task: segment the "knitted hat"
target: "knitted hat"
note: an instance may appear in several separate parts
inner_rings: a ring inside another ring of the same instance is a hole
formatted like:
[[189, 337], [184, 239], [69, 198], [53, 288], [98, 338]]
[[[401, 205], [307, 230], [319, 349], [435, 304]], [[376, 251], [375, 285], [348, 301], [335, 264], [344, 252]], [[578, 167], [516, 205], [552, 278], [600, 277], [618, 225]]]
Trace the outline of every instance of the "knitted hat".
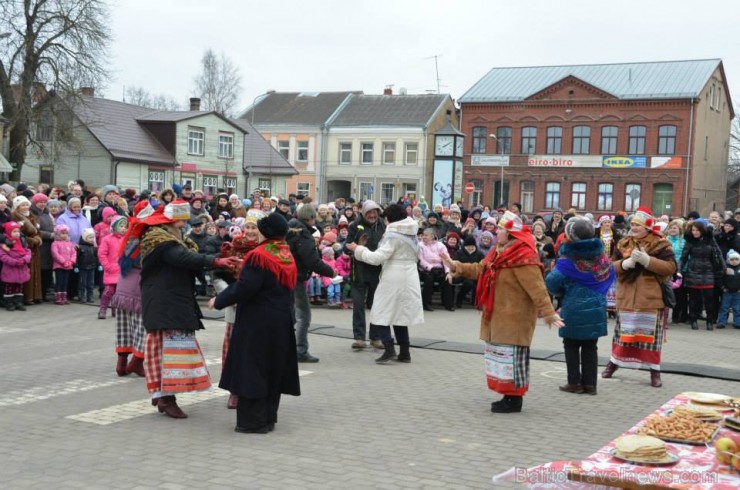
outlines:
[[461, 238], [459, 234], [453, 231], [446, 233], [446, 237], [448, 241], [452, 238], [456, 239], [458, 244], [460, 243]]
[[322, 239], [322, 241], [324, 241], [331, 245], [335, 243], [337, 238], [336, 233], [332, 232], [329, 232], [325, 233]]
[[15, 209], [23, 205], [29, 205], [30, 207], [30, 202], [26, 197], [22, 196], [18, 196], [13, 199], [13, 209]]
[[246, 224], [251, 224], [256, 225], [258, 221], [266, 216], [266, 213], [260, 210], [254, 209], [249, 209], [245, 221]]
[[10, 222], [7, 222], [3, 225], [5, 234], [8, 237], [10, 237], [11, 233], [14, 229], [18, 229], [21, 227], [20, 226], [17, 222], [13, 221], [8, 221]]
[[498, 225], [497, 219], [494, 217], [487, 217], [484, 222], [484, 226], [488, 224], [491, 224]]
[[471, 246], [476, 246], [476, 242], [474, 237], [472, 236], [467, 236], [463, 241], [463, 245], [464, 247]]
[[28, 189], [28, 185], [24, 183], [19, 183], [16, 188], [17, 192], [20, 193]]
[[427, 216], [427, 221], [429, 218], [433, 218], [437, 219], [438, 222], [440, 218], [438, 214], [434, 212], [429, 212]]
[[740, 208], [736, 208], [733, 214], [735, 215], [740, 214]]
[[323, 257], [333, 259], [335, 255], [333, 248], [329, 246], [323, 248], [322, 252], [321, 252]]
[[94, 229], [92, 228], [84, 228], [82, 231], [81, 236], [84, 241], [88, 241], [87, 239], [91, 237], [92, 237], [92, 241], [94, 244], [95, 234]]
[[117, 194], [119, 193], [117, 187], [113, 185], [106, 185], [102, 187], [101, 194], [104, 200], [105, 200], [106, 195], [112, 192], [116, 193]]
[[606, 214], [600, 217], [598, 223], [600, 227], [605, 221], [613, 222], [614, 221], [614, 217], [610, 215]]
[[59, 236], [64, 233], [69, 233], [69, 227], [63, 224], [59, 224], [54, 226], [54, 232], [55, 236]]
[[347, 218], [345, 218], [347, 217], [343, 215], [339, 217], [338, 224], [341, 228], [342, 225], [347, 226], [348, 226], [349, 223]]
[[577, 216], [569, 219], [565, 226], [564, 231], [566, 238], [571, 242], [593, 238], [594, 236], [594, 227], [592, 221], [583, 217]]
[[243, 199], [242, 202], [243, 205], [248, 208], [251, 207], [252, 203], [252, 200], [247, 198], [248, 199]]
[[113, 217], [113, 216], [117, 215], [117, 212], [112, 207], [108, 207], [108, 206], [103, 209], [102, 214], [102, 219], [104, 222], [108, 222], [108, 219]]
[[31, 202], [34, 206], [35, 205], [39, 202], [48, 202], [48, 196], [42, 193], [37, 193], [32, 197]]
[[312, 205], [309, 204], [301, 206], [298, 210], [296, 214], [298, 219], [304, 221], [308, 221], [312, 219], [316, 219], [316, 211]]
[[179, 197], [181, 196], [182, 192], [182, 187], [178, 184], [173, 184], [172, 189], [176, 196]]
[[286, 236], [288, 229], [288, 224], [284, 217], [277, 213], [272, 213], [257, 221], [257, 226], [261, 234], [268, 239], [281, 239]]
[[239, 196], [238, 195], [234, 193], [229, 196], [229, 200], [239, 200]]
[[61, 201], [57, 199], [50, 199], [47, 203], [47, 207], [53, 207], [51, 206], [61, 207]]
[[190, 207], [189, 203], [181, 199], [177, 199], [168, 204], [165, 208], [164, 212], [164, 216], [169, 219], [173, 221], [178, 221], [180, 220], [189, 221], [190, 217]]
[[67, 206], [70, 207], [74, 204], [82, 204], [80, 198], [74, 197], [67, 199]]
[[691, 219], [695, 220], [700, 218], [700, 214], [696, 211], [692, 211], [690, 212], [689, 212], [687, 217], [690, 219]]
[[645, 227], [652, 230], [653, 226], [655, 223], [655, 219], [651, 210], [644, 206], [640, 206], [631, 217], [630, 223], [636, 223], [641, 226]]
[[455, 212], [457, 213], [461, 213], [460, 207], [458, 205], [454, 204], [452, 204], [449, 209], [450, 214], [451, 213]]
[[728, 251], [727, 256], [727, 260], [729, 261], [733, 259], [740, 259], [740, 253], [732, 249]]
[[115, 234], [120, 234], [121, 228], [124, 224], [127, 224], [127, 218], [123, 216], [118, 215], [111, 220], [110, 231]]
[[727, 224], [728, 224], [732, 226], [736, 231], [738, 227], [738, 222], [736, 219], [732, 218], [729, 218], [724, 221], [725, 226]]
[[281, 199], [278, 201], [278, 205], [281, 205], [290, 206], [290, 201], [285, 199]]
[[217, 227], [221, 229], [226, 229], [231, 227], [232, 226], [232, 222], [229, 220], [225, 220], [217, 223]]
[[522, 221], [520, 217], [512, 212], [507, 210], [501, 217], [497, 225], [504, 228], [509, 231], [522, 231], [524, 226]]

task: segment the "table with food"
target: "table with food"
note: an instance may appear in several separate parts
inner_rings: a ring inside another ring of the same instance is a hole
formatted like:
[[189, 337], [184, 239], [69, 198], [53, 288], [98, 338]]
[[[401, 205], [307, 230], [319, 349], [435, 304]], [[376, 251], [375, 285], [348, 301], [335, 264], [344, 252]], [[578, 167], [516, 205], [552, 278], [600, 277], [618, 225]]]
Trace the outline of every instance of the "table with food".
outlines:
[[732, 490], [740, 489], [740, 398], [712, 393], [686, 392], [676, 396], [627, 431], [582, 461], [557, 461], [531, 468], [515, 468], [494, 477], [494, 481], [515, 481], [536, 489], [578, 489], [611, 488], [643, 489]]

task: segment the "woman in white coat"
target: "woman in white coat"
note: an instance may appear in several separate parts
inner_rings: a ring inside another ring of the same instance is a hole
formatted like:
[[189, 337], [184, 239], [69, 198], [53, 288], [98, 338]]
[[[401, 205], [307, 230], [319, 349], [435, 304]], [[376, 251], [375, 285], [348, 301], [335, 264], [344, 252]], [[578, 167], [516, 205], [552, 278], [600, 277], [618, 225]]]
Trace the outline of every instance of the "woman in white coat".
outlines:
[[[418, 252], [417, 232], [419, 224], [409, 216], [401, 205], [392, 204], [385, 208], [383, 215], [387, 223], [386, 231], [376, 251], [371, 251], [366, 248], [361, 237], [358, 244], [349, 244], [345, 246], [352, 251], [357, 260], [373, 265], [382, 265], [382, 271], [370, 314], [370, 324], [377, 328], [385, 349], [383, 355], [374, 362], [384, 364], [394, 360], [407, 363], [411, 361], [409, 349], [410, 345], [408, 327], [413, 324], [424, 323], [420, 284], [417, 270]], [[392, 325], [400, 351], [397, 355], [390, 330]]]

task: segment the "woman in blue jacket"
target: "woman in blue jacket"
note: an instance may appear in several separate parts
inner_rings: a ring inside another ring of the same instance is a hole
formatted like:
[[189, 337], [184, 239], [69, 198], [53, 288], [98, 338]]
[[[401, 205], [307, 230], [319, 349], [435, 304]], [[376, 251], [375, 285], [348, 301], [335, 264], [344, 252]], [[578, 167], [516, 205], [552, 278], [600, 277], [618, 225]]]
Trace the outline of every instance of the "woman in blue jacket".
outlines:
[[573, 217], [566, 223], [564, 231], [567, 241], [560, 247], [560, 256], [553, 270], [546, 278], [547, 289], [552, 295], [560, 298], [561, 309], [560, 314], [566, 326], [559, 328], [559, 336], [563, 338], [568, 378], [567, 384], [559, 387], [560, 391], [597, 395], [596, 385], [598, 365], [597, 344], [598, 338], [607, 335], [607, 314], [606, 293], [616, 277], [614, 267], [604, 251], [604, 244], [600, 238], [594, 238], [594, 227], [590, 220], [580, 217]]

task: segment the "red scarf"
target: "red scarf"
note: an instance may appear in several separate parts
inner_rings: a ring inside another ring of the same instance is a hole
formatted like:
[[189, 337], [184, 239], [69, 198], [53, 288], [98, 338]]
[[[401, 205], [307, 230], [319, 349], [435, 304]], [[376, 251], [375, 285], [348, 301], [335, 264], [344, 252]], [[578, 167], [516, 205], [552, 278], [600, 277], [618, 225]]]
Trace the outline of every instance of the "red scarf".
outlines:
[[483, 318], [487, 323], [491, 319], [494, 309], [494, 303], [497, 271], [500, 269], [518, 267], [528, 265], [537, 265], [542, 267], [538, 253], [532, 239], [526, 239], [529, 237], [522, 237], [525, 239], [517, 239], [503, 249], [493, 248], [489, 253], [484, 261], [484, 270], [478, 280], [476, 292], [476, 303], [483, 311]]
[[243, 265], [249, 264], [259, 268], [267, 270], [274, 274], [279, 283], [285, 287], [291, 290], [296, 286], [297, 280], [297, 266], [287, 243], [283, 240], [266, 240], [260, 244], [254, 249], [247, 253], [244, 260]]

